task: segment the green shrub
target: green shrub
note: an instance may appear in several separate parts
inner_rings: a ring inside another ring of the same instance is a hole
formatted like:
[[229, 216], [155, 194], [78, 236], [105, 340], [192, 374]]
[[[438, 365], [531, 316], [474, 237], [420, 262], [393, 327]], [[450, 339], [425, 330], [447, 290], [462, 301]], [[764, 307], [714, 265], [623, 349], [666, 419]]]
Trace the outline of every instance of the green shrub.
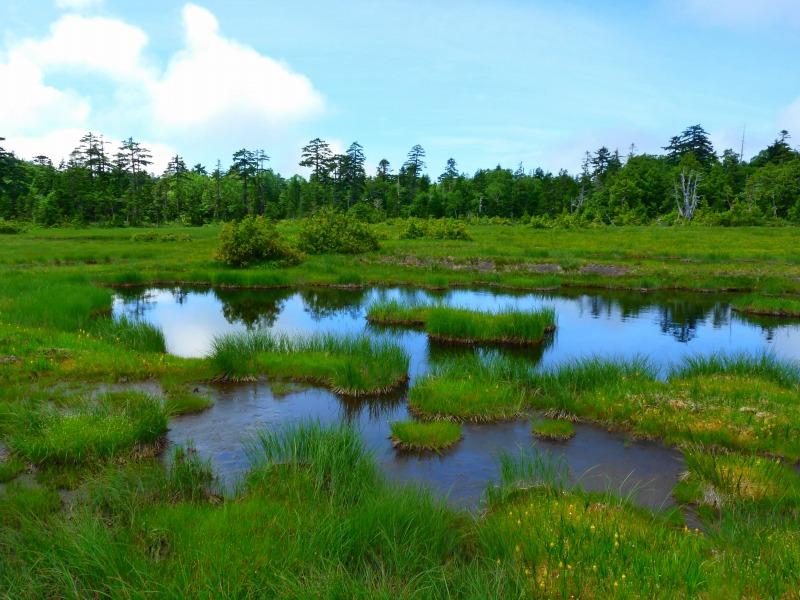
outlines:
[[12, 234], [19, 233], [24, 231], [24, 226], [19, 223], [14, 221], [6, 220], [0, 216], [0, 234]]
[[399, 235], [400, 239], [416, 239], [420, 238], [437, 239], [466, 240], [471, 240], [472, 238], [466, 229], [466, 223], [462, 220], [449, 218], [431, 219], [426, 220], [414, 217], [411, 217], [407, 219], [404, 227]]
[[220, 245], [214, 256], [216, 260], [231, 266], [244, 267], [252, 264], [272, 261], [285, 265], [296, 264], [303, 261], [304, 255], [284, 239], [277, 231], [274, 223], [263, 216], [248, 216], [238, 223], [225, 223], [219, 236]]
[[342, 213], [330, 208], [323, 208], [312, 217], [304, 220], [300, 232], [299, 246], [301, 250], [310, 254], [321, 254], [332, 253], [353, 254], [377, 250], [379, 246], [377, 238], [368, 225], [359, 221], [353, 217]]

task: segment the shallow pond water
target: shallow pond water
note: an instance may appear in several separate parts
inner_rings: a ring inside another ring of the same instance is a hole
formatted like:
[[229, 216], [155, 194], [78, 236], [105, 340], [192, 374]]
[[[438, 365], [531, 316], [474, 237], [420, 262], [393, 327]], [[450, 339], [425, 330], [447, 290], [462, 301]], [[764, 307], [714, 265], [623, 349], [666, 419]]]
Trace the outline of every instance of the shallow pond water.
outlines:
[[[551, 341], [537, 348], [513, 351], [546, 368], [580, 356], [599, 355], [622, 357], [647, 356], [663, 370], [687, 354], [705, 354], [716, 351], [772, 352], [784, 358], [800, 359], [800, 326], [796, 323], [742, 317], [730, 312], [730, 296], [620, 292], [570, 291], [553, 294], [516, 293], [460, 289], [437, 293], [397, 288], [376, 288], [360, 290], [308, 289], [256, 291], [177, 288], [141, 291], [121, 290], [114, 305], [114, 313], [143, 319], [163, 328], [170, 351], [181, 356], [204, 356], [214, 335], [262, 327], [286, 333], [331, 332], [341, 334], [366, 332], [375, 337], [390, 336], [409, 350], [411, 384], [437, 360], [448, 353], [473, 351], [429, 343], [424, 333], [414, 330], [371, 326], [365, 322], [366, 306], [378, 299], [436, 300], [450, 305], [486, 310], [515, 307], [531, 310], [544, 305], [556, 308], [557, 330]], [[579, 479], [584, 488], [628, 493], [640, 504], [656, 509], [673, 504], [669, 493], [684, 465], [680, 453], [657, 443], [636, 442], [590, 425], [578, 425], [576, 437], [567, 442], [549, 443], [533, 440], [528, 419], [488, 424], [464, 424], [464, 439], [441, 455], [399, 452], [391, 447], [388, 422], [409, 418], [405, 394], [358, 402], [346, 401], [323, 389], [301, 388], [274, 394], [269, 381], [208, 387], [215, 404], [205, 412], [172, 419], [168, 438], [175, 444], [193, 443], [202, 457], [209, 458], [224, 484], [231, 486], [248, 466], [243, 442], [261, 427], [276, 427], [291, 420], [316, 419], [327, 424], [347, 420], [358, 426], [364, 440], [391, 480], [423, 483], [460, 506], [476, 507], [488, 482], [498, 477], [494, 459], [501, 450], [515, 454], [533, 447], [565, 462], [573, 481]]]

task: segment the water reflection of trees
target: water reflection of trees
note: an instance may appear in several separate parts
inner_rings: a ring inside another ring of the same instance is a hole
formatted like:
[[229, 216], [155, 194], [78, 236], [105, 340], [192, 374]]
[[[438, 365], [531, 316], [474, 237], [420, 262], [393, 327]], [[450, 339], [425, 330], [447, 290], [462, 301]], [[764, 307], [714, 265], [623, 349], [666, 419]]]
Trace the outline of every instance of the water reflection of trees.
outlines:
[[305, 305], [304, 309], [314, 321], [318, 321], [335, 316], [347, 316], [353, 319], [359, 318], [368, 290], [364, 289], [347, 290], [332, 288], [307, 288], [299, 292]]
[[443, 343], [429, 339], [427, 361], [430, 368], [461, 357], [472, 356], [477, 358], [486, 357], [497, 354], [522, 362], [533, 368], [539, 364], [548, 348], [552, 347], [555, 342], [555, 333], [545, 337], [542, 343], [534, 346], [499, 345], [495, 344], [468, 346], [459, 344]]
[[283, 309], [285, 300], [293, 294], [293, 290], [242, 290], [214, 289], [213, 292], [220, 303], [223, 315], [230, 324], [241, 323], [249, 330], [256, 328], [267, 328], [273, 325]]
[[374, 423], [383, 422], [400, 408], [406, 406], [408, 389], [406, 386], [390, 394], [358, 398], [340, 397], [340, 418], [347, 423], [359, 423], [362, 419], [362, 415], [366, 414], [368, 422]]

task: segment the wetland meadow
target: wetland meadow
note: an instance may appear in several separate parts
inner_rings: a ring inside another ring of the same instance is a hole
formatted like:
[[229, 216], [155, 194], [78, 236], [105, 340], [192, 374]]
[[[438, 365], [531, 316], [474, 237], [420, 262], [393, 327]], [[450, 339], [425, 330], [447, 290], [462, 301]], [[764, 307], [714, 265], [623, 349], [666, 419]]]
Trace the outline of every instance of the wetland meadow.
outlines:
[[[388, 598], [791, 598], [800, 594], [800, 319], [800, 254], [795, 228], [619, 227], [596, 229], [539, 229], [518, 225], [468, 225], [468, 240], [402, 239], [403, 222], [372, 225], [380, 248], [352, 255], [313, 254], [296, 264], [231, 268], [215, 260], [219, 227], [132, 229], [40, 229], [0, 236], [0, 596], [11, 598], [383, 597]], [[298, 227], [290, 220], [277, 225], [285, 240], [297, 240]]]

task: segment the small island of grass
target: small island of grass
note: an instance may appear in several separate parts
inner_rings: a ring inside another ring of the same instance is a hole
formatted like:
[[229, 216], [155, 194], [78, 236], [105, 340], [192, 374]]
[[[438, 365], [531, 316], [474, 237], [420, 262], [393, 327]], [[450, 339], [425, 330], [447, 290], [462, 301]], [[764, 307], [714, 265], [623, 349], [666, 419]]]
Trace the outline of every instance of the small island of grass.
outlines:
[[403, 450], [425, 450], [439, 452], [451, 446], [462, 438], [461, 424], [446, 421], [430, 422], [406, 421], [398, 421], [390, 424], [391, 434], [390, 438], [393, 442], [394, 447]]
[[477, 311], [463, 308], [418, 304], [392, 300], [384, 302], [377, 302], [369, 307], [366, 318], [371, 323], [391, 325], [423, 326], [430, 339], [442, 342], [471, 345], [480, 343], [515, 345], [538, 345], [544, 340], [545, 336], [555, 330], [555, 314], [553, 309], [547, 307], [534, 311], [523, 311], [509, 308], [496, 312]]
[[539, 439], [551, 441], [565, 441], [570, 439], [575, 436], [575, 428], [572, 422], [562, 419], [548, 419], [542, 418], [534, 421], [532, 425], [533, 434]]

